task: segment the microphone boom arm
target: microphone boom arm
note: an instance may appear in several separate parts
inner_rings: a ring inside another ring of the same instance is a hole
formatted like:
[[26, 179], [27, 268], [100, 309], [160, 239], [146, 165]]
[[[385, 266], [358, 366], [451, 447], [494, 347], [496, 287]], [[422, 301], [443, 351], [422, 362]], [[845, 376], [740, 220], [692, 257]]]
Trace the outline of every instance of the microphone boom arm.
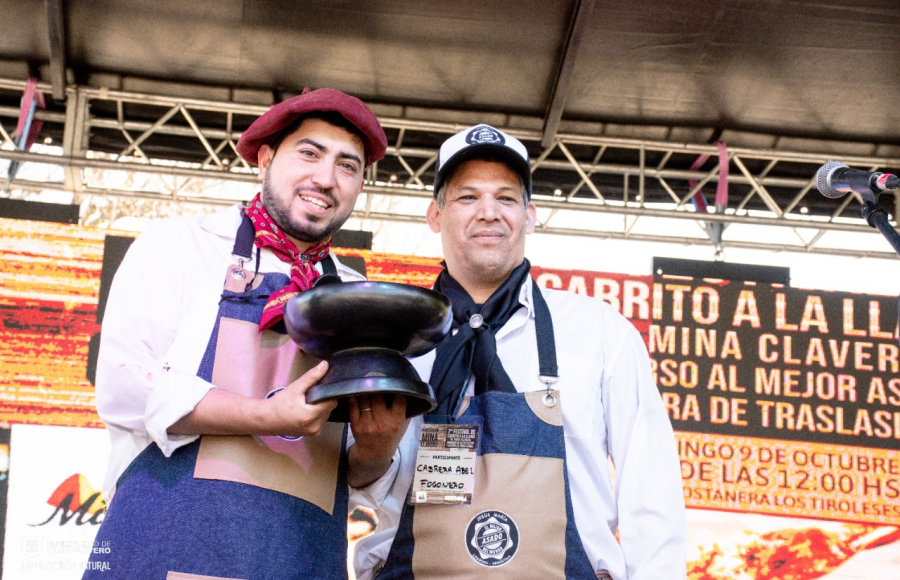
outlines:
[[890, 224], [886, 210], [876, 203], [874, 194], [863, 194], [863, 203], [861, 207], [861, 215], [871, 227], [878, 229], [884, 236], [891, 245], [897, 254], [900, 255], [900, 235]]

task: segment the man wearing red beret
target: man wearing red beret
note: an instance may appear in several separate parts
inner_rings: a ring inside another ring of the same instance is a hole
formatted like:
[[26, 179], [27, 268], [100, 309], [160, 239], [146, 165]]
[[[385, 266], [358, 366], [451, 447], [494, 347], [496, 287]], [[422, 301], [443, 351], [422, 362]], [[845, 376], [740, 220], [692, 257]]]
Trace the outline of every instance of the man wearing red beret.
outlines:
[[374, 114], [358, 99], [328, 88], [304, 93], [272, 107], [249, 127], [236, 146], [243, 159], [258, 166], [262, 189], [248, 204], [197, 218], [182, 217], [157, 222], [133, 244], [116, 275], [105, 314], [97, 373], [97, 408], [111, 435], [112, 455], [104, 491], [110, 505], [83, 577], [128, 580], [346, 578], [346, 524], [349, 502], [378, 506], [397, 470], [394, 454], [407, 424], [402, 396], [389, 409], [381, 397], [350, 399], [350, 434], [343, 424], [326, 422], [336, 402], [306, 403], [305, 392], [325, 374], [328, 365], [310, 359], [284, 334], [283, 309], [285, 302], [327, 272], [354, 281], [362, 277], [337, 261], [329, 246], [332, 234], [349, 218], [362, 187], [365, 168], [385, 155], [386, 137]]

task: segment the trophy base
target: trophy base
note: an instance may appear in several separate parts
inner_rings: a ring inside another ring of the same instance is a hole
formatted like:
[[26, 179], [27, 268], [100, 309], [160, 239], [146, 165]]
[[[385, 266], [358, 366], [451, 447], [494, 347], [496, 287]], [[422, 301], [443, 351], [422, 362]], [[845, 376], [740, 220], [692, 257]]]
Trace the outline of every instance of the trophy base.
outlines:
[[392, 403], [394, 396], [398, 394], [405, 395], [407, 403], [407, 417], [412, 417], [431, 412], [436, 406], [431, 387], [420, 379], [412, 365], [398, 351], [381, 348], [358, 348], [336, 353], [329, 361], [329, 369], [321, 380], [307, 391], [307, 401], [314, 404], [322, 401], [338, 399], [338, 406], [329, 417], [330, 422], [349, 422], [349, 406], [347, 400], [351, 396], [380, 394], [386, 397], [388, 406]]

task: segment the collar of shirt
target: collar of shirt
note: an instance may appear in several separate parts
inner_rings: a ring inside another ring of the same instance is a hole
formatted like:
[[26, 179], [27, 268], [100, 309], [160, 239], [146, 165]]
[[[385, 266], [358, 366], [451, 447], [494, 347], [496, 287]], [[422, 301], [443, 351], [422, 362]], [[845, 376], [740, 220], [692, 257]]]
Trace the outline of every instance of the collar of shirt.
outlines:
[[199, 217], [199, 224], [201, 228], [209, 232], [222, 237], [233, 239], [241, 222], [242, 216], [241, 211], [242, 205], [236, 204], [224, 210], [205, 215]]
[[[233, 241], [242, 219], [242, 205], [237, 204], [224, 210], [199, 217], [199, 224], [202, 229], [220, 237]], [[290, 264], [280, 260], [269, 250], [263, 250], [261, 254], [262, 266], [259, 271], [275, 271], [289, 275]], [[330, 254], [335, 263], [341, 278], [345, 281], [364, 281], [365, 277], [342, 263], [331, 248]], [[317, 262], [316, 269], [321, 274], [323, 270], [321, 264]]]
[[495, 332], [495, 337], [498, 342], [508, 334], [525, 325], [529, 319], [533, 319], [535, 315], [533, 299], [532, 287], [534, 283], [533, 279], [529, 276], [522, 285], [519, 291], [519, 303], [525, 307], [517, 311], [503, 327]]

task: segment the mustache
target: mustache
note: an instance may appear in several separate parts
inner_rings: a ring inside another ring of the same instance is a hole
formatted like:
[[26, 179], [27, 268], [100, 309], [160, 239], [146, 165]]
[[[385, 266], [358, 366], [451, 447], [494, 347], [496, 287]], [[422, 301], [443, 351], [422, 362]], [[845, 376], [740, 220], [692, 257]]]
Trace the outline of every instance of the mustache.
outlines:
[[332, 191], [324, 189], [312, 187], [297, 187], [294, 191], [295, 196], [305, 193], [315, 193], [325, 198], [331, 206], [337, 206], [337, 200]]

